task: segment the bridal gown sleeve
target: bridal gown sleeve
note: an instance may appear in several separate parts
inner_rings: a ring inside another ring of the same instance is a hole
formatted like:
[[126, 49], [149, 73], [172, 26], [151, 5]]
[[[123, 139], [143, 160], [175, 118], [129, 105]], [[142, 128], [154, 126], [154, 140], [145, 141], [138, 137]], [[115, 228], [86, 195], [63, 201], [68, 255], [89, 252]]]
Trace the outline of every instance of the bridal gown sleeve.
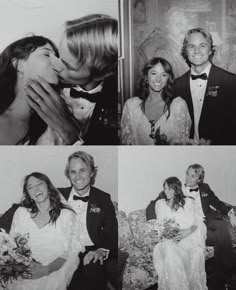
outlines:
[[132, 98], [128, 100], [127, 100], [124, 106], [122, 114], [121, 123], [121, 144], [124, 145], [134, 145], [136, 144], [135, 139], [135, 135], [133, 131], [132, 120], [132, 106], [133, 100]]
[[170, 122], [169, 134], [166, 135], [169, 136], [169, 142], [172, 144], [180, 144], [184, 142], [188, 137], [189, 139], [191, 124], [191, 120], [186, 102], [180, 97], [176, 97], [173, 101], [171, 105], [171, 110], [169, 120], [166, 122]]
[[19, 207], [16, 211], [13, 217], [12, 223], [11, 226], [10, 233], [19, 233], [23, 234], [23, 235], [27, 233], [25, 230], [25, 227], [23, 226], [25, 221], [25, 216], [27, 216], [27, 215], [24, 208]]
[[72, 278], [73, 274], [76, 270], [79, 264], [78, 254], [84, 251], [85, 249], [81, 234], [82, 228], [76, 214], [68, 210], [64, 210], [64, 218], [62, 215], [60, 224], [61, 228], [61, 232], [65, 234], [59, 237], [62, 238], [64, 242], [64, 248], [61, 257], [65, 259], [66, 261], [63, 267], [61, 275], [63, 276], [62, 283], [66, 281], [67, 286]]
[[[185, 238], [177, 242], [170, 240], [166, 240], [157, 244], [154, 249], [153, 256], [153, 261], [158, 277], [158, 290], [180, 290], [178, 289], [187, 290], [206, 290], [205, 255], [204, 257], [205, 238], [200, 231], [200, 226], [195, 231]], [[203, 223], [202, 218], [196, 216], [194, 201], [187, 199], [186, 200], [185, 206], [180, 208], [176, 211], [170, 209], [170, 207], [166, 204], [165, 200], [161, 200], [156, 203], [156, 209], [157, 219], [159, 218], [160, 222], [167, 218], [172, 218], [178, 223], [181, 229], [186, 229], [193, 225]]]

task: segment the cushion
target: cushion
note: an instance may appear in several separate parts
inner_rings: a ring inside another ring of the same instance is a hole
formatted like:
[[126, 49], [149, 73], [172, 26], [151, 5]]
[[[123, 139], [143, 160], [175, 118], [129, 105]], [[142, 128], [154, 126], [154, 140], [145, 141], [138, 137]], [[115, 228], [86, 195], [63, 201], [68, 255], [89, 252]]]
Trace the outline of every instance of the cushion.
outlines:
[[124, 272], [127, 259], [129, 255], [128, 253], [124, 251], [118, 250], [118, 274], [119, 278], [118, 276], [119, 289], [122, 289], [123, 277]]
[[123, 250], [128, 252], [130, 247], [134, 240], [132, 232], [129, 224], [128, 219], [125, 212], [123, 211], [118, 211], [118, 230], [119, 236], [118, 243], [118, 247]]
[[[236, 227], [233, 227], [231, 224], [228, 216], [224, 216], [223, 219], [227, 222], [229, 231], [231, 235], [233, 247], [236, 247]], [[234, 213], [236, 213], [236, 207], [234, 206], [233, 205]]]
[[127, 260], [123, 278], [122, 290], [142, 290], [149, 287], [153, 285], [157, 282], [157, 277], [152, 261], [152, 254], [148, 255], [145, 253], [139, 248], [138, 248], [134, 243], [129, 252], [129, 256]]
[[129, 224], [130, 224], [136, 246], [142, 248], [143, 251], [152, 253], [154, 246], [158, 243], [159, 239], [156, 231], [153, 230], [154, 226], [155, 220], [146, 222], [146, 219], [145, 210], [141, 209], [143, 210], [139, 210], [131, 212], [128, 217]]

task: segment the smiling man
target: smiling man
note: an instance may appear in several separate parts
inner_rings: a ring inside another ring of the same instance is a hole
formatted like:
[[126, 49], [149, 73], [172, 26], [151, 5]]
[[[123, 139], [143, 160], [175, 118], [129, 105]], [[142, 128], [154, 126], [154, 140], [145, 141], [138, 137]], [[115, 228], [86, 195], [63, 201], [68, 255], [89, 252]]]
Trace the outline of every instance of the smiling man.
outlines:
[[212, 60], [216, 49], [213, 43], [212, 36], [208, 32], [201, 28], [195, 28], [188, 31], [183, 43], [182, 52], [183, 57], [191, 69], [175, 81], [175, 97], [180, 96], [186, 101], [192, 121], [191, 136], [197, 143], [202, 138], [206, 140], [210, 140], [212, 145], [227, 145], [236, 144], [235, 134], [231, 134], [236, 130], [236, 121], [235, 114], [236, 106], [234, 94], [236, 86], [236, 76], [212, 64]]
[[[60, 57], [57, 62], [54, 62], [55, 66], [61, 68], [58, 74], [63, 86], [68, 88], [60, 95], [54, 91], [44, 80], [40, 78], [36, 81], [29, 80], [26, 90], [29, 96], [28, 103], [48, 125], [52, 129], [60, 133], [65, 144], [72, 144], [79, 139], [83, 144], [92, 145], [118, 145], [118, 91], [117, 74], [118, 52], [118, 24], [117, 20], [107, 15], [99, 14], [92, 14], [84, 17], [66, 22], [59, 46], [59, 51]], [[72, 113], [71, 117], [65, 105], [66, 104]], [[76, 119], [78, 123], [78, 127], [73, 123]], [[63, 133], [61, 128], [65, 128]]]
[[93, 157], [89, 154], [83, 151], [78, 151], [69, 156], [65, 171], [65, 175], [70, 181], [72, 187], [66, 188], [59, 188], [59, 190], [75, 211], [81, 224], [82, 228], [81, 236], [85, 246], [85, 252], [80, 255], [80, 264], [71, 281], [68, 290], [75, 290], [79, 289], [88, 290], [105, 290], [108, 275], [106, 270], [111, 260], [116, 261], [118, 248], [118, 227], [114, 208], [109, 194], [104, 192], [93, 186], [97, 172], [97, 167], [95, 166]]

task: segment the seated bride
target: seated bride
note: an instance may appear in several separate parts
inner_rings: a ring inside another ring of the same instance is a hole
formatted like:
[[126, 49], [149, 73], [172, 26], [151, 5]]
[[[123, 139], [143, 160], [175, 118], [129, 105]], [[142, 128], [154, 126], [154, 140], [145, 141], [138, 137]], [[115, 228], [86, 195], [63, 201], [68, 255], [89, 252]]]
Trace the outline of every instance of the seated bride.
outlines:
[[73, 275], [79, 264], [79, 259], [78, 254], [84, 250], [81, 239], [81, 229], [75, 213], [70, 207], [63, 202], [57, 189], [52, 184], [47, 176], [38, 172], [33, 172], [25, 177], [23, 188], [23, 199], [20, 206], [16, 211], [14, 215], [10, 233], [18, 233], [22, 235], [29, 234], [29, 245], [34, 259], [29, 267], [29, 271], [22, 274], [22, 276], [8, 284], [8, 290], [66, 290], [71, 280]]
[[121, 143], [124, 145], [154, 145], [181, 144], [181, 140], [188, 139], [191, 125], [191, 121], [186, 102], [181, 97], [173, 98], [173, 94], [174, 74], [171, 66], [167, 60], [159, 57], [154, 57], [146, 63], [143, 69], [143, 75], [140, 84], [140, 97], [134, 97], [127, 100], [124, 106], [121, 121]]
[[154, 247], [153, 256], [153, 263], [158, 276], [158, 290], [180, 290], [207, 290], [206, 281], [205, 262], [204, 249], [205, 251], [206, 226], [204, 223], [204, 217], [203, 213], [199, 211], [197, 203], [192, 197], [187, 197], [183, 194], [181, 181], [176, 177], [169, 177], [164, 181], [163, 188], [163, 197], [158, 200], [155, 205], [155, 210], [157, 221], [157, 227], [160, 233], [160, 242]]

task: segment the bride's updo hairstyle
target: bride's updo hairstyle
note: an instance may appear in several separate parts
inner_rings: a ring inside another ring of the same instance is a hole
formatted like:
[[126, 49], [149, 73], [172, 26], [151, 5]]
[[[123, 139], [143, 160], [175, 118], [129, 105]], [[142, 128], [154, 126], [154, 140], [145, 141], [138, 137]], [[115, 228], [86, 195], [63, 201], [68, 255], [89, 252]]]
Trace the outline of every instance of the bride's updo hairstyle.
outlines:
[[[166, 185], [170, 188], [174, 190], [175, 194], [174, 195], [174, 201], [172, 207], [174, 209], [177, 211], [179, 207], [184, 207], [185, 201], [185, 196], [183, 193], [182, 188], [182, 184], [180, 180], [176, 177], [170, 177], [166, 179], [163, 184], [163, 188]], [[167, 201], [167, 197], [165, 193], [164, 192], [164, 197]]]

